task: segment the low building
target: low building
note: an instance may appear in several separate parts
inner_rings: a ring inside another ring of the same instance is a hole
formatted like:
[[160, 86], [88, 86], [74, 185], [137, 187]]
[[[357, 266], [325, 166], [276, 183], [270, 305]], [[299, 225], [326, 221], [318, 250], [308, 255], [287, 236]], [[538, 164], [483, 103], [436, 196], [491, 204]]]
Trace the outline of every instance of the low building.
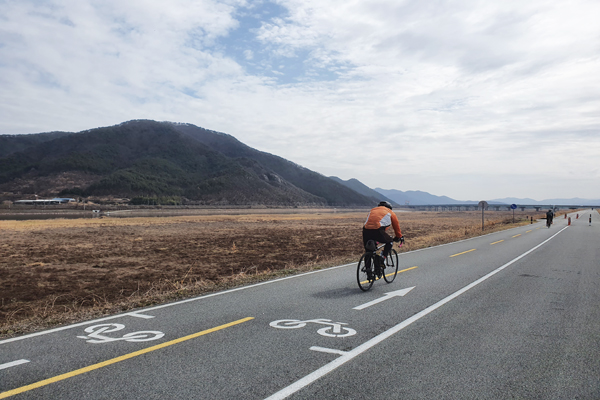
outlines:
[[47, 199], [25, 200], [18, 200], [13, 203], [16, 205], [50, 205], [61, 204], [76, 203], [77, 200], [73, 198], [54, 198], [52, 199]]

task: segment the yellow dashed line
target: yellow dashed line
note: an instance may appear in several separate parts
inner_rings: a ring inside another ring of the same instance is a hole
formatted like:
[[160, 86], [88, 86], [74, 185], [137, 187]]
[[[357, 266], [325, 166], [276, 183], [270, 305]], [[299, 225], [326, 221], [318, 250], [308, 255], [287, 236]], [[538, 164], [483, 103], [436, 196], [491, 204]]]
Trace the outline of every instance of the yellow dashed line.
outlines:
[[472, 249], [470, 250], [456, 254], [450, 256], [448, 257], [453, 257], [467, 253], [471, 252], [476, 250], [477, 249]]

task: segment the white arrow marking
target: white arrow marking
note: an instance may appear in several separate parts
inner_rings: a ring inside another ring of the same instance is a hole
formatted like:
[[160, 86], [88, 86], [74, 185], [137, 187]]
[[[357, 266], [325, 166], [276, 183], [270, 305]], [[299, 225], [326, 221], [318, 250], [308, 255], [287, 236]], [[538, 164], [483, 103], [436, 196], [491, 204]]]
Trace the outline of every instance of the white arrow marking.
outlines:
[[26, 363], [31, 362], [28, 360], [23, 359], [19, 360], [3, 364], [0, 364], [0, 369], [4, 369], [12, 367]]
[[361, 310], [389, 299], [395, 297], [399, 296], [403, 296], [405, 295], [413, 289], [416, 287], [411, 287], [409, 288], [403, 289], [396, 291], [387, 293], [382, 297], [369, 302], [359, 306], [352, 308], [355, 310]]

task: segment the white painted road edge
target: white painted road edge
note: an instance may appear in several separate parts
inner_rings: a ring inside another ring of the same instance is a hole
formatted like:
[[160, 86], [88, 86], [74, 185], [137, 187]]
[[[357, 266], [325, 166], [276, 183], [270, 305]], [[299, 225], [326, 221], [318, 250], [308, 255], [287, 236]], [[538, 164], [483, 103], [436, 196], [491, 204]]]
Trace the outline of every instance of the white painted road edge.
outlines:
[[454, 293], [389, 329], [350, 351], [346, 352], [338, 358], [309, 374], [292, 384], [265, 399], [266, 400], [275, 400], [284, 399], [312, 383], [356, 357], [367, 350], [371, 348], [425, 316], [461, 295], [526, 256], [554, 238], [569, 227], [567, 226], [546, 240], [500, 267]]

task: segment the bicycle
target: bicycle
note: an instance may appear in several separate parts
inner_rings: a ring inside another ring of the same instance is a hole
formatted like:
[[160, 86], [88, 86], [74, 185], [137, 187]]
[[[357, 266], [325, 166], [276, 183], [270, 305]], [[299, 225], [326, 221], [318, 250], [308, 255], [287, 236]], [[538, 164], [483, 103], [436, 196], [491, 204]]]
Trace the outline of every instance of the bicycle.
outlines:
[[547, 220], [546, 224], [547, 228], [550, 228], [552, 224], [552, 220], [547, 218]]
[[383, 265], [380, 265], [381, 259], [381, 250], [385, 245], [385, 243], [378, 244], [373, 241], [368, 241], [366, 247], [367, 251], [360, 258], [357, 268], [357, 279], [359, 288], [364, 291], [368, 291], [376, 280], [383, 278], [387, 283], [392, 283], [396, 277], [399, 265], [398, 260], [398, 254], [396, 250], [392, 248], [383, 263]]

